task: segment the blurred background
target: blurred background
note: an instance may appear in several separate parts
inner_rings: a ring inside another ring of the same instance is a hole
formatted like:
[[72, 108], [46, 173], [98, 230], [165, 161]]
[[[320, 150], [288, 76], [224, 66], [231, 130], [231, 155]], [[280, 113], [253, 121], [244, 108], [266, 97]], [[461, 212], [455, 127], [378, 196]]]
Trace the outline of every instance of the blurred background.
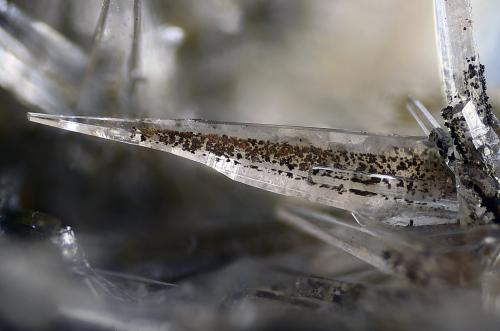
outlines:
[[[253, 279], [251, 270], [267, 273], [261, 262], [268, 259], [297, 271], [329, 276], [357, 262], [276, 221], [275, 209], [281, 203], [302, 203], [238, 184], [204, 167], [165, 153], [128, 146], [31, 124], [25, 119], [28, 111], [52, 113], [121, 117], [200, 118], [213, 120], [343, 128], [375, 132], [420, 135], [418, 127], [404, 109], [407, 96], [417, 97], [437, 115], [444, 104], [434, 30], [433, 1], [303, 0], [85, 0], [0, 0], [0, 208], [41, 211], [72, 227], [93, 267], [142, 276], [161, 281], [195, 285], [199, 278], [207, 277], [215, 282], [201, 288], [208, 292], [226, 293], [225, 280]], [[493, 0], [473, 0], [477, 43], [486, 71], [489, 95], [496, 111], [500, 103], [500, 2]], [[230, 277], [218, 282], [219, 272], [229, 269]], [[15, 300], [0, 305], [0, 313], [6, 315], [5, 305], [15, 305]], [[15, 326], [27, 317], [12, 318]], [[25, 281], [29, 283], [36, 274], [31, 272]]]

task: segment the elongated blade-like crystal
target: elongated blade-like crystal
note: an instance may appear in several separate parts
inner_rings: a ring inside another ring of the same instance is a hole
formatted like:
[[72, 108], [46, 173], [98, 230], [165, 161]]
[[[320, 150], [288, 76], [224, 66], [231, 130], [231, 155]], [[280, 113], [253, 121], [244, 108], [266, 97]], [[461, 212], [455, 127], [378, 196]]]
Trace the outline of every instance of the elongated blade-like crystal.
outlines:
[[359, 211], [378, 216], [394, 224], [429, 224], [454, 222], [457, 209], [455, 188], [452, 176], [442, 161], [437, 150], [425, 138], [413, 137], [386, 136], [340, 130], [251, 124], [224, 123], [199, 120], [160, 120], [154, 119], [132, 120], [104, 118], [55, 116], [31, 113], [27, 116], [31, 121], [67, 130], [169, 152], [209, 166], [236, 181], [269, 191], [286, 195], [299, 197], [350, 211]]

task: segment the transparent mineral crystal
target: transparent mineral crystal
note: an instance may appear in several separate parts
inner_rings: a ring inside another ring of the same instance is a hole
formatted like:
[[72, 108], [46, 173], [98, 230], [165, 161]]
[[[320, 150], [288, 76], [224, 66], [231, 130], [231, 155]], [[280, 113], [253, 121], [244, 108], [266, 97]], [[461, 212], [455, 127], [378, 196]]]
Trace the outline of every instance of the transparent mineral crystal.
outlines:
[[234, 180], [276, 193], [303, 198], [350, 211], [362, 211], [394, 224], [412, 224], [417, 225], [454, 222], [458, 208], [453, 177], [442, 160], [437, 149], [426, 138], [387, 136], [341, 130], [248, 124], [223, 123], [197, 120], [158, 120], [154, 119], [130, 120], [103, 118], [52, 116], [30, 113], [28, 117], [31, 121], [67, 130], [169, 152], [209, 166]]
[[0, 0], [0, 85], [4, 88], [13, 92], [23, 102], [43, 111], [51, 113], [72, 113], [70, 105], [80, 87], [79, 80], [85, 69], [87, 57], [81, 49], [49, 26], [42, 22], [34, 20], [10, 2], [5, 0]]
[[101, 115], [109, 115], [113, 112], [135, 114], [146, 111], [146, 107], [159, 108], [164, 109], [166, 103], [171, 102], [168, 87], [172, 75], [176, 51], [183, 39], [184, 30], [176, 26], [160, 24], [154, 12], [154, 6], [149, 3], [138, 0], [104, 0], [102, 4], [91, 45], [88, 50], [89, 58], [77, 97], [73, 105], [80, 113], [94, 111], [98, 108]]
[[89, 58], [77, 98], [74, 101], [74, 106], [79, 109], [126, 109], [126, 105], [135, 106], [133, 98], [136, 85], [141, 79], [138, 68], [141, 18], [141, 1], [133, 0], [118, 1], [112, 0], [104, 0], [102, 5], [90, 48], [88, 50]]
[[[124, 120], [108, 118], [49, 116], [30, 114], [31, 121], [123, 142], [170, 152], [207, 165], [235, 180], [266, 190], [291, 196], [296, 196], [346, 210], [365, 213], [391, 224], [404, 225], [420, 225], [452, 223], [472, 210], [477, 217], [490, 220], [496, 216], [489, 206], [485, 212], [480, 207], [487, 201], [480, 196], [486, 191], [495, 191], [495, 187], [480, 187], [480, 192], [467, 192], [470, 182], [463, 178], [470, 168], [462, 163], [481, 161], [484, 169], [480, 170], [483, 176], [497, 175], [498, 139], [495, 132], [496, 120], [487, 101], [483, 67], [480, 65], [473, 36], [470, 4], [468, 0], [435, 0], [437, 31], [448, 105], [467, 110], [466, 127], [455, 130], [449, 125], [449, 133], [444, 130], [419, 101], [409, 100], [408, 109], [429, 138], [385, 136], [336, 130], [226, 123], [195, 120]], [[114, 48], [130, 50], [124, 53], [128, 65], [118, 67], [129, 69], [123, 76], [129, 87], [120, 88], [125, 95], [133, 96], [139, 56], [141, 6], [139, 1], [127, 1], [125, 7], [118, 9], [130, 12], [135, 19], [132, 28], [131, 41], [126, 41]], [[94, 40], [93, 53], [87, 73], [96, 71], [92, 64], [105, 36], [106, 25], [111, 23], [108, 12], [115, 5], [113, 1], [104, 1]], [[473, 155], [462, 155], [470, 137]], [[461, 200], [462, 209], [459, 214], [456, 186], [460, 197], [472, 196]]]
[[446, 97], [449, 105], [453, 106], [461, 102], [473, 99], [475, 103], [479, 103], [484, 97], [485, 92], [485, 87], [481, 81], [482, 75], [482, 70], [474, 38], [472, 15], [472, 11], [470, 0], [435, 0], [436, 23], [437, 37], [441, 62]]
[[472, 16], [470, 0], [435, 0], [437, 34], [442, 64], [445, 93], [447, 97], [448, 107], [442, 112], [449, 135], [448, 140], [453, 142], [453, 146], [446, 146], [451, 152], [445, 152], [447, 161], [456, 177], [458, 195], [461, 208], [460, 218], [469, 223], [475, 222], [486, 223], [500, 220], [500, 146], [498, 121], [493, 112], [486, 93], [486, 85], [483, 66], [479, 63], [479, 57], [474, 40]]
[[[175, 26], [160, 24], [151, 5], [147, 6], [140, 0], [103, 0], [100, 8], [95, 8], [96, 20], [89, 21], [88, 14], [78, 23], [95, 27], [88, 43], [84, 40], [72, 41], [45, 23], [37, 20], [25, 13], [12, 2], [0, 0], [0, 86], [13, 92], [21, 101], [42, 112], [61, 114], [89, 114], [100, 108], [101, 114], [111, 109], [124, 113], [136, 113], [150, 105], [158, 108], [165, 105], [165, 99], [172, 99], [167, 87], [172, 77], [176, 51], [183, 38], [183, 30]], [[68, 2], [68, 8], [78, 9], [75, 3]], [[88, 10], [91, 14], [94, 10], [93, 3]]]
[[498, 228], [494, 226], [479, 227], [473, 230], [455, 225], [446, 225], [420, 228], [410, 227], [405, 229], [390, 227], [358, 213], [353, 214], [356, 222], [332, 215], [326, 212], [313, 211], [306, 208], [288, 206], [281, 209], [278, 214], [281, 220], [308, 233], [329, 244], [349, 253], [384, 272], [404, 278], [413, 283], [423, 286], [433, 286], [444, 283], [456, 285], [461, 284], [471, 284], [480, 280], [482, 273], [490, 268], [489, 264], [495, 264], [498, 257]]

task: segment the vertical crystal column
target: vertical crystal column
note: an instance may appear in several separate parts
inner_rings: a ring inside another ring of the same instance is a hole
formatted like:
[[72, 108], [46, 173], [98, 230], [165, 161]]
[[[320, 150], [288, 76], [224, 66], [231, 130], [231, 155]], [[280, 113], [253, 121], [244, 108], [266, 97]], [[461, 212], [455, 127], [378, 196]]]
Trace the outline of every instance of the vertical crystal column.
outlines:
[[138, 45], [135, 41], [134, 28], [136, 24], [134, 18], [134, 4], [138, 0], [103, 0], [101, 10], [97, 23], [92, 44], [88, 51], [90, 55], [84, 78], [81, 83], [80, 90], [74, 101], [74, 106], [80, 112], [97, 108], [101, 114], [109, 114], [115, 111], [124, 112], [128, 111], [128, 96], [130, 76], [130, 66], [136, 62], [131, 60], [132, 55], [137, 55], [136, 49]]
[[448, 105], [453, 106], [462, 101], [473, 99], [476, 106], [480, 106], [477, 103], [485, 92], [481, 79], [482, 74], [477, 50], [473, 35], [472, 16], [472, 12], [470, 0], [435, 0], [436, 24], [438, 45], [440, 53], [445, 92]]
[[450, 165], [456, 176], [457, 188], [461, 212], [461, 218], [481, 222], [500, 221], [500, 210], [498, 206], [500, 199], [500, 163], [500, 141], [498, 137], [500, 131], [497, 120], [488, 101], [484, 72], [484, 67], [480, 64], [473, 34], [472, 10], [470, 0], [435, 0], [437, 37], [440, 53], [445, 92], [448, 106], [442, 113], [454, 145], [453, 157], [448, 159]]

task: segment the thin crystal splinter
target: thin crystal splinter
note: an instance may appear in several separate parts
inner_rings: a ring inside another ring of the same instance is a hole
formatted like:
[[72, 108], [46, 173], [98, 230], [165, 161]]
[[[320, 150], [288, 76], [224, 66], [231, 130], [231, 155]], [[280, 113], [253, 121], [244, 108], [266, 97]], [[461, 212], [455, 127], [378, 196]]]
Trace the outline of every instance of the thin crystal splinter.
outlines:
[[432, 131], [440, 128], [441, 126], [437, 121], [422, 103], [418, 100], [412, 99], [414, 98], [409, 98], [406, 107], [408, 111], [414, 118], [424, 133], [425, 135], [429, 136]]

